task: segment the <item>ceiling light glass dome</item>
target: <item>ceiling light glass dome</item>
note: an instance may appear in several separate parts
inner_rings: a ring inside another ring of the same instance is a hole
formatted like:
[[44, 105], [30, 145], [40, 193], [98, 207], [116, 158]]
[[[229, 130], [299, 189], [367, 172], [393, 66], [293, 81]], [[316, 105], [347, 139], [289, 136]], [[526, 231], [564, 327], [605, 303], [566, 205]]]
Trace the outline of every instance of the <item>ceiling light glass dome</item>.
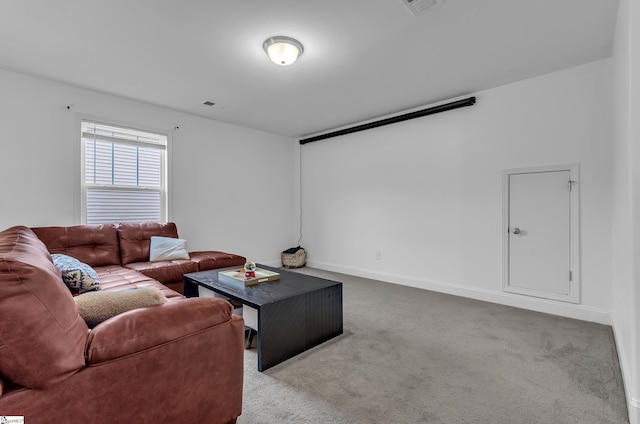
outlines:
[[292, 65], [304, 51], [302, 44], [298, 41], [290, 37], [282, 36], [275, 36], [267, 39], [263, 44], [264, 49], [273, 63], [282, 66]]

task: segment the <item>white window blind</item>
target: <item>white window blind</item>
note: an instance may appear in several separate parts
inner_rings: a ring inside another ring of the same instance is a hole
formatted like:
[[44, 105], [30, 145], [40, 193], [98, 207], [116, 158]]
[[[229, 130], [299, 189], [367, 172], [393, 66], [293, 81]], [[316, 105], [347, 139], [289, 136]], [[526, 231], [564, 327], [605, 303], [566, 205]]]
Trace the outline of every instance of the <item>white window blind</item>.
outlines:
[[165, 220], [164, 212], [166, 203], [165, 174], [165, 153], [167, 136], [92, 122], [82, 121], [82, 141], [84, 157], [83, 178], [84, 217], [87, 224], [154, 221], [161, 222]]

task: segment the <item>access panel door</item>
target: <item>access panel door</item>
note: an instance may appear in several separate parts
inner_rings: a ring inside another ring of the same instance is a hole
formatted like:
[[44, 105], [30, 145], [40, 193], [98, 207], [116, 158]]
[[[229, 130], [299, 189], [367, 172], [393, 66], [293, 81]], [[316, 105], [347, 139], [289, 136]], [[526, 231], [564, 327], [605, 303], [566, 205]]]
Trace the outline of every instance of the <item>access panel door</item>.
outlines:
[[576, 255], [577, 250], [576, 218], [575, 190], [577, 190], [576, 169], [568, 166], [505, 171], [505, 209], [506, 221], [504, 230], [505, 254], [505, 266], [504, 287], [505, 291], [551, 299], [575, 302], [579, 302]]

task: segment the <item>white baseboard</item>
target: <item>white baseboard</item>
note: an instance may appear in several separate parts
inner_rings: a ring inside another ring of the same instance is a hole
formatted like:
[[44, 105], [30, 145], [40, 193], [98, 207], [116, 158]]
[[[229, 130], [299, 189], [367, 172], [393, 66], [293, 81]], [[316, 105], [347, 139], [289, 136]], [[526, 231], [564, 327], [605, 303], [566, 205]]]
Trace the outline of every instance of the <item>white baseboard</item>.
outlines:
[[640, 424], [640, 400], [638, 399], [632, 399], [629, 403], [628, 410], [629, 408], [629, 414], [630, 424]]
[[630, 360], [631, 359], [625, 350], [621, 348], [620, 337], [614, 318], [613, 329], [614, 338], [616, 343], [620, 367], [626, 396], [627, 396], [627, 402], [630, 424], [640, 424], [640, 400], [633, 397], [632, 395], [633, 376], [631, 368], [632, 366]]
[[273, 267], [281, 267], [282, 265], [281, 259], [275, 259], [277, 260], [263, 261], [257, 261], [257, 263]]
[[307, 266], [324, 270], [362, 277], [439, 292], [510, 306], [597, 323], [611, 325], [611, 315], [610, 311], [591, 307], [503, 292], [481, 289], [454, 283], [449, 283], [417, 277], [345, 266], [319, 261], [307, 260]]

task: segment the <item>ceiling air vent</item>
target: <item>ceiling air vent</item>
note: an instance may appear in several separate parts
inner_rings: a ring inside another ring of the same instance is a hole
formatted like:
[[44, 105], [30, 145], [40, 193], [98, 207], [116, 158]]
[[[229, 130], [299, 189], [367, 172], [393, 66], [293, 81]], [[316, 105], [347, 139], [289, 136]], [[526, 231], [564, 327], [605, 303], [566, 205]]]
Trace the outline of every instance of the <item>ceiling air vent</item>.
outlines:
[[435, 8], [444, 3], [444, 0], [401, 0], [404, 5], [415, 15], [420, 15], [431, 9]]

